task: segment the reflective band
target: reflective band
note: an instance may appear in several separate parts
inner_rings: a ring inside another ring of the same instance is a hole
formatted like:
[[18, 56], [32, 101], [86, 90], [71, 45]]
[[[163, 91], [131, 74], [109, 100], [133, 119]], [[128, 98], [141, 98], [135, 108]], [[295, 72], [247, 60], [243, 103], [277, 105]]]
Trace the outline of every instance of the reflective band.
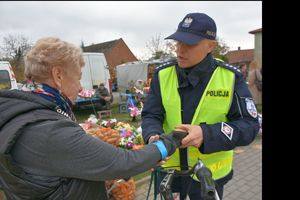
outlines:
[[164, 144], [161, 140], [159, 140], [153, 143], [154, 144], [155, 144], [160, 152], [161, 154], [162, 160], [163, 160], [168, 156], [168, 152]]

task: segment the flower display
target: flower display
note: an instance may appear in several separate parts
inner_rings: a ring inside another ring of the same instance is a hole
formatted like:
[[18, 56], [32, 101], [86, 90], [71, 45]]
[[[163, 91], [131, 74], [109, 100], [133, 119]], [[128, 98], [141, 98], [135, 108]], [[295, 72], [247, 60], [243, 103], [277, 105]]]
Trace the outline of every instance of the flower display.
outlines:
[[[115, 119], [105, 120], [99, 121], [95, 115], [91, 115], [84, 123], [79, 124], [86, 132], [86, 133], [91, 135], [104, 141], [112, 145], [123, 148], [128, 149], [136, 150], [142, 148], [144, 145], [142, 134], [141, 135], [142, 131], [141, 127], [136, 128], [128, 123], [119, 122]], [[105, 181], [106, 188], [110, 199], [119, 200], [127, 199], [128, 200], [133, 200], [135, 196], [136, 188], [135, 182], [131, 176], [128, 180], [118, 179], [120, 180], [109, 180]]]
[[100, 124], [100, 125], [105, 127], [109, 127], [118, 131], [121, 137], [120, 141], [119, 146], [120, 147], [128, 149], [138, 149], [142, 147], [143, 147], [144, 143], [142, 135], [142, 131], [141, 127], [137, 128], [129, 124], [130, 123], [119, 122], [118, 123], [116, 119], [112, 119], [107, 121], [103, 120]]
[[144, 93], [149, 93], [150, 91], [150, 87], [144, 87]]
[[130, 111], [130, 116], [132, 119], [132, 121], [134, 121], [137, 119], [135, 118], [141, 115], [142, 107], [143, 109], [142, 105], [143, 106], [142, 102], [140, 102], [141, 104], [141, 109], [139, 110], [132, 97], [133, 96], [129, 96], [128, 99], [128, 108]]
[[[79, 124], [87, 133], [93, 136], [97, 137], [106, 142], [111, 141], [113, 137], [114, 139], [114, 145], [120, 147], [128, 149], [133, 149], [135, 150], [143, 147], [144, 143], [142, 135], [142, 131], [141, 127], [137, 128], [129, 124], [130, 123], [119, 122], [115, 119], [105, 120], [99, 121], [96, 117], [95, 115], [90, 115], [90, 117], [83, 123]], [[119, 137], [116, 137], [115, 133], [117, 133]], [[110, 137], [110, 134], [114, 134]], [[118, 141], [118, 144], [116, 144], [116, 141]]]
[[141, 115], [141, 111], [135, 106], [133, 107], [129, 107], [130, 112], [130, 116], [133, 118]]
[[95, 91], [94, 90], [82, 89], [78, 95], [80, 97], [86, 98], [90, 98], [95, 96]]
[[86, 119], [84, 123], [80, 123], [79, 125], [86, 131], [92, 128], [95, 128], [96, 126], [96, 122], [97, 124], [98, 120], [95, 115], [91, 114], [87, 120]]
[[143, 87], [144, 85], [143, 89], [144, 93], [148, 94], [150, 91], [150, 87], [151, 79], [149, 79], [148, 82], [144, 82], [144, 83]]
[[120, 130], [121, 139], [119, 145], [121, 147], [128, 149], [138, 149], [142, 147], [143, 147], [144, 141], [143, 143], [143, 138], [141, 133], [141, 129], [140, 126], [137, 130], [134, 126], [130, 126], [129, 124], [124, 124], [126, 123], [119, 122], [117, 125], [119, 132]]
[[102, 122], [99, 122], [97, 123], [104, 127], [109, 127], [114, 129], [117, 124], [117, 120], [115, 119], [111, 119], [107, 121], [105, 120], [100, 121]]
[[144, 95], [148, 93], [149, 93], [150, 89], [150, 85], [151, 79], [148, 80], [150, 81], [138, 80], [137, 80], [134, 86], [130, 86], [133, 88], [130, 90], [134, 92], [132, 93], [137, 93], [138, 95], [138, 93], [142, 95]]

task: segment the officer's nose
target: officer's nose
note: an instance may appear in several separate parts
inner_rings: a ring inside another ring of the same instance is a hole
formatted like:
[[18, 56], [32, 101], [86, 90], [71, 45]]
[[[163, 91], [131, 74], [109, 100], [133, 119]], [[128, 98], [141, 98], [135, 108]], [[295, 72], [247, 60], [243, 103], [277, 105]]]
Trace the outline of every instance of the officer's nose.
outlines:
[[182, 50], [182, 45], [184, 44], [178, 41], [176, 44], [176, 50], [177, 54], [180, 54]]
[[184, 43], [178, 41], [176, 44], [176, 52], [180, 54], [183, 54], [187, 49], [188, 45]]

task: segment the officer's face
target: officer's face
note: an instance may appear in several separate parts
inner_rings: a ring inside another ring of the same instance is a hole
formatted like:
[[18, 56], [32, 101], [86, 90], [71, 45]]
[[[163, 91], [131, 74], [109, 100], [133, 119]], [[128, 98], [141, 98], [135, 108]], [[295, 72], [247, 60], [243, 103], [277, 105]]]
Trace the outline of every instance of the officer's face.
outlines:
[[180, 67], [183, 68], [188, 68], [193, 66], [197, 64], [203, 60], [207, 55], [209, 53], [214, 49], [216, 45], [216, 41], [212, 40], [204, 39], [195, 44], [196, 45], [189, 45], [178, 41], [176, 45], [177, 60]]

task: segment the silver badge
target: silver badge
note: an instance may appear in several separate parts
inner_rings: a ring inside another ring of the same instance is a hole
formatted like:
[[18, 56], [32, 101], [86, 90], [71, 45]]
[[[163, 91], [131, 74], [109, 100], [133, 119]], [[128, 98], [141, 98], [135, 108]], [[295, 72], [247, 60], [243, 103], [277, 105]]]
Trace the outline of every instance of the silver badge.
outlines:
[[206, 32], [207, 35], [215, 37], [216, 35], [216, 33], [208, 30]]
[[228, 138], [230, 139], [228, 140], [232, 140], [233, 132], [234, 129], [230, 126], [224, 122], [222, 122], [221, 127], [221, 132], [225, 134], [224, 135]]
[[254, 118], [257, 118], [258, 114], [257, 109], [256, 111], [256, 107], [253, 100], [249, 98], [245, 98], [247, 112]]
[[185, 19], [182, 25], [182, 27], [189, 28], [193, 20], [191, 17], [189, 17]]

